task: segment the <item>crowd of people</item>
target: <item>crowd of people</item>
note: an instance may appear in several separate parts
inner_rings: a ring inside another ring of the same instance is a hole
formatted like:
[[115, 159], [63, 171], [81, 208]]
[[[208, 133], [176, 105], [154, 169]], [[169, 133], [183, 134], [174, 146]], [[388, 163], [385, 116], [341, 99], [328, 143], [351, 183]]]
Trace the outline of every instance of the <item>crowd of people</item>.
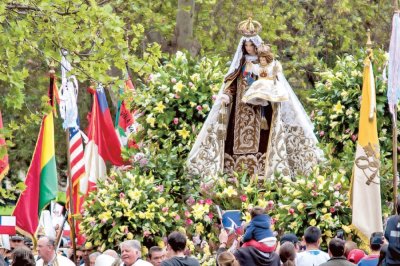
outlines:
[[[222, 229], [219, 236], [219, 247], [215, 255], [217, 266], [257, 266], [261, 265], [270, 266], [348, 266], [352, 265], [367, 266], [389, 266], [400, 265], [400, 215], [391, 216], [387, 221], [385, 232], [375, 232], [371, 234], [368, 253], [358, 248], [356, 243], [349, 240], [345, 241], [342, 235], [338, 235], [330, 240], [327, 253], [320, 249], [322, 231], [316, 226], [308, 227], [301, 238], [292, 233], [285, 234], [278, 239], [270, 229], [270, 218], [262, 208], [256, 207], [251, 211], [252, 219], [245, 228], [245, 232], [239, 241], [232, 241], [227, 230]], [[37, 254], [34, 256], [31, 248], [23, 241], [24, 237], [16, 236], [11, 237], [10, 250], [0, 244], [0, 266], [68, 266], [72, 265], [91, 266], [199, 266], [200, 262], [187, 251], [187, 236], [181, 232], [176, 231], [169, 234], [166, 241], [166, 248], [155, 246], [151, 247], [146, 257], [142, 255], [142, 246], [139, 240], [127, 240], [119, 244], [118, 254], [115, 250], [100, 251], [83, 249], [78, 251], [75, 264], [71, 252], [59, 252], [63, 249], [57, 249], [57, 243], [53, 237], [43, 236], [36, 242]], [[397, 212], [400, 213], [400, 197], [397, 206]]]

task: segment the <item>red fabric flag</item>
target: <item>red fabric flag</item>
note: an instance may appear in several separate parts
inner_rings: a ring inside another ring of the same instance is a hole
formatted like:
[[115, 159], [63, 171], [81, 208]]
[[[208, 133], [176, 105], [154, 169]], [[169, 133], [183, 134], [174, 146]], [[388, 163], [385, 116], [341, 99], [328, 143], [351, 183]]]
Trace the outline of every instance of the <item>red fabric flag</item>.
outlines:
[[106, 161], [110, 161], [113, 165], [120, 166], [124, 165], [124, 162], [121, 156], [121, 148], [119, 140], [113, 126], [113, 124], [104, 91], [102, 87], [101, 87], [96, 90], [92, 89], [90, 91], [93, 95], [93, 104], [87, 133], [89, 141], [85, 148], [85, 164], [86, 174], [85, 178], [81, 180], [81, 191], [90, 191], [95, 190], [97, 180], [103, 180], [106, 176]]

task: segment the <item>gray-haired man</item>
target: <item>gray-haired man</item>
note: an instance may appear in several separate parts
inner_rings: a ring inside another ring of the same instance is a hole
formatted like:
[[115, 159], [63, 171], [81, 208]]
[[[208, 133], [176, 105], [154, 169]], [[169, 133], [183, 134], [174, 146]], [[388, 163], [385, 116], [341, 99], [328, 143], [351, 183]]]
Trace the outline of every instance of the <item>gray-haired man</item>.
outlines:
[[121, 254], [121, 258], [123, 262], [120, 266], [152, 266], [152, 264], [146, 261], [141, 259], [141, 246], [139, 241], [135, 240], [129, 240], [125, 241], [120, 244]]

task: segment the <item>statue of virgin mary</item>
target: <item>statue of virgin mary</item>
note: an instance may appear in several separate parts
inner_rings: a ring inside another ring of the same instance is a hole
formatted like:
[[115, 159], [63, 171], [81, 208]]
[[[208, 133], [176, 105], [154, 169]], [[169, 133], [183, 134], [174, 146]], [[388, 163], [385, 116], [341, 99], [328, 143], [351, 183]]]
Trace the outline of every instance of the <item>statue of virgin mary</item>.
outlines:
[[[238, 24], [238, 30], [242, 35], [234, 57], [217, 98], [189, 154], [187, 163], [190, 174], [204, 177], [223, 172], [228, 173], [247, 171], [251, 175], [272, 179], [275, 173], [292, 178], [299, 174], [307, 175], [323, 156], [317, 145], [317, 140], [313, 131], [313, 126], [304, 109], [285, 78], [278, 61], [268, 62], [274, 70], [274, 80], [289, 98], [284, 101], [270, 101], [261, 105], [250, 104], [242, 98], [254, 81], [258, 80], [260, 67], [257, 55], [257, 50], [263, 43], [258, 34], [262, 27], [258, 22], [250, 18]], [[263, 76], [267, 75], [267, 70]]]

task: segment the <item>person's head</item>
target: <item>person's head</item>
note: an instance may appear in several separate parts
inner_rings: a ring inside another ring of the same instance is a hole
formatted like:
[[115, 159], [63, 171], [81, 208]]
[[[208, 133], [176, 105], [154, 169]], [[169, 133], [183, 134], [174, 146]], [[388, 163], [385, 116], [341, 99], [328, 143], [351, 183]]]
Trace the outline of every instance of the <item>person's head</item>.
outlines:
[[306, 245], [315, 244], [315, 245], [319, 245], [319, 241], [321, 236], [321, 232], [319, 228], [314, 226], [311, 226], [307, 228], [304, 234], [304, 239], [306, 243]]
[[380, 250], [380, 253], [378, 262], [377, 266], [379, 266], [383, 265], [383, 261], [385, 260], [387, 251], [388, 250], [388, 246], [389, 245], [386, 244], [382, 245], [382, 246]]
[[260, 215], [265, 214], [265, 209], [261, 207], [255, 206], [257, 207], [255, 207], [250, 210], [250, 214], [252, 219], [257, 216]]
[[359, 249], [353, 249], [348, 255], [347, 260], [355, 264], [358, 264], [359, 261], [366, 256], [365, 252], [363, 250]]
[[14, 249], [12, 253], [12, 265], [19, 266], [19, 265], [30, 266], [35, 266], [36, 264], [34, 257], [30, 249], [26, 247], [18, 247]]
[[283, 264], [281, 265], [286, 266], [290, 266], [295, 265], [294, 263], [296, 256], [296, 250], [294, 244], [291, 242], [286, 242], [282, 244], [279, 250], [279, 252], [280, 260], [281, 260]]
[[370, 241], [370, 247], [372, 251], [376, 251], [376, 252], [380, 250], [382, 245], [383, 245], [384, 241], [383, 240], [383, 233], [381, 232], [375, 232], [371, 234]]
[[344, 255], [345, 243], [345, 241], [339, 238], [334, 238], [329, 242], [328, 251], [329, 249], [329, 254], [333, 257], [340, 257]]
[[103, 254], [108, 255], [116, 259], [119, 259], [119, 255], [118, 254], [115, 250], [109, 249], [105, 251], [104, 250]]
[[258, 57], [260, 64], [261, 65], [263, 66], [268, 64], [272, 62], [274, 60], [274, 56], [269, 45], [263, 44], [258, 48]]
[[15, 248], [19, 247], [24, 246], [24, 237], [19, 235], [15, 235], [10, 237], [10, 246], [12, 251]]
[[353, 250], [358, 248], [357, 243], [353, 242], [355, 241], [347, 240], [345, 243], [345, 250], [344, 255], [347, 259], [349, 253]]
[[238, 261], [237, 261], [235, 257], [231, 252], [227, 251], [223, 252], [217, 257], [218, 265], [223, 266], [238, 266], [240, 265]]
[[167, 239], [168, 247], [169, 252], [171, 250], [176, 253], [179, 252], [183, 252], [185, 249], [187, 240], [185, 235], [180, 232], [176, 231], [170, 233]]
[[96, 261], [96, 258], [102, 254], [99, 252], [95, 252], [89, 255], [89, 261], [90, 265], [89, 263], [90, 266], [94, 266]]
[[299, 241], [296, 235], [292, 233], [287, 233], [282, 236], [280, 240], [280, 245], [283, 245], [284, 243], [289, 242], [293, 244], [297, 252], [298, 250], [299, 252]]
[[256, 48], [255, 44], [251, 41], [247, 41], [245, 40], [243, 44], [243, 54], [256, 55]]
[[45, 263], [49, 262], [55, 255], [55, 240], [53, 237], [47, 236], [43, 236], [38, 240], [37, 247], [38, 255], [43, 259]]
[[130, 266], [132, 265], [140, 258], [141, 254], [140, 249], [141, 251], [141, 246], [139, 241], [135, 240], [129, 240], [125, 241], [120, 244], [121, 254], [121, 258], [124, 263], [126, 266]]
[[97, 256], [95, 261], [94, 266], [109, 266], [113, 265], [113, 263], [117, 260], [109, 255], [103, 254], [99, 254], [101, 255]]
[[155, 266], [160, 266], [162, 261], [166, 260], [165, 259], [165, 253], [163, 249], [157, 246], [150, 247], [148, 256], [149, 258], [149, 262], [153, 264]]

